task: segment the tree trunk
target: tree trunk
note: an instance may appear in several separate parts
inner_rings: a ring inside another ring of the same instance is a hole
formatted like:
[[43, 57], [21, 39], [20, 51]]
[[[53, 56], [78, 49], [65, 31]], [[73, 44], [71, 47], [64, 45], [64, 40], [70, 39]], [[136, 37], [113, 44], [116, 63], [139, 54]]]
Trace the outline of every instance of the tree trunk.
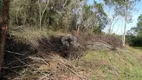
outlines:
[[125, 19], [124, 29], [123, 40], [123, 48], [125, 46], [126, 36], [126, 21]]
[[40, 0], [38, 0], [39, 12], [39, 26], [41, 31], [42, 27], [42, 20], [46, 10], [48, 6], [50, 0], [47, 1], [49, 2], [46, 2], [46, 5], [44, 9], [43, 8], [43, 12], [42, 9], [41, 5], [42, 7]]
[[112, 27], [111, 23], [112, 25], [111, 13], [111, 7], [109, 5], [109, 13], [108, 18], [109, 16], [108, 27], [109, 25], [108, 33], [111, 34], [112, 32]]
[[125, 46], [126, 36], [126, 32], [127, 20], [127, 6], [126, 4], [125, 13], [125, 19], [124, 28], [124, 32], [122, 41], [123, 45], [122, 44], [123, 48]]
[[4, 55], [5, 42], [6, 38], [5, 40], [6, 36], [6, 35], [8, 24], [8, 19], [9, 5], [9, 0], [3, 0], [3, 5], [4, 3], [2, 14], [2, 26], [0, 26], [0, 69], [1, 71], [3, 59]]

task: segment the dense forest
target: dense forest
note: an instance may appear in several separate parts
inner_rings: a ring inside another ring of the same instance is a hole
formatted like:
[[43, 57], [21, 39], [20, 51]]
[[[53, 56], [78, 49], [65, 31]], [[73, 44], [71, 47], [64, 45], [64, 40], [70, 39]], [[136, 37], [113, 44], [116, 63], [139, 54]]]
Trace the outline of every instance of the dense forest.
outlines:
[[[133, 22], [133, 17], [132, 13], [135, 11], [135, 7], [137, 3], [141, 3], [141, 0], [93, 0], [93, 4], [88, 4], [89, 0], [0, 0], [0, 74], [1, 80], [130, 80], [142, 80], [142, 63], [140, 62], [142, 59], [142, 47], [142, 14], [138, 16], [137, 25], [129, 30], [127, 30], [128, 24]], [[115, 26], [118, 20], [123, 20], [124, 24], [119, 27], [124, 31], [120, 34], [113, 32], [114, 24]], [[107, 28], [107, 32], [103, 30]]]

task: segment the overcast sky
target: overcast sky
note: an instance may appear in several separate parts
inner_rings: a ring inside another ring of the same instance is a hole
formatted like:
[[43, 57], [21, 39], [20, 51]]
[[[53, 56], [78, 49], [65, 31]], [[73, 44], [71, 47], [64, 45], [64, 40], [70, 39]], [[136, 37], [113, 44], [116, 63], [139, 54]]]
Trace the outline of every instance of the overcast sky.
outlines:
[[[137, 23], [137, 19], [140, 14], [142, 14], [142, 1], [137, 3], [136, 2], [135, 8], [138, 10], [133, 11], [132, 15], [133, 13], [132, 20], [133, 18], [132, 23], [127, 24], [127, 30], [129, 30], [133, 27], [135, 27]], [[122, 19], [123, 18], [120, 18], [115, 25], [113, 29], [113, 33], [119, 34], [123, 34], [123, 30], [124, 22]], [[93, 2], [94, 0], [88, 0], [88, 4], [90, 5], [94, 3]], [[103, 2], [103, 0], [96, 0], [96, 1], [100, 3], [101, 2]], [[105, 31], [109, 30], [107, 29], [109, 28], [105, 28]], [[108, 9], [104, 9], [106, 10]], [[107, 12], [108, 11], [106, 11], [106, 12]], [[112, 12], [113, 14], [113, 11]]]

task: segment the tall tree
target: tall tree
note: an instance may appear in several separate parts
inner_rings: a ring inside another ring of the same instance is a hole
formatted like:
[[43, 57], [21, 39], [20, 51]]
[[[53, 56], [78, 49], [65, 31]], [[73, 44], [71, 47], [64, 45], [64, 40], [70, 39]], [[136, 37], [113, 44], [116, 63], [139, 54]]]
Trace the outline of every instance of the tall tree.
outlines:
[[130, 23], [132, 19], [132, 11], [134, 10], [134, 6], [135, 0], [123, 0], [122, 2], [123, 4], [119, 6], [116, 7], [117, 11], [116, 9], [117, 15], [118, 15], [122, 16], [124, 19], [124, 32], [122, 38], [122, 45], [125, 46], [126, 38], [126, 33], [127, 23]]
[[137, 33], [137, 36], [142, 37], [142, 14], [138, 17], [138, 21], [137, 26], [135, 29]]
[[80, 31], [86, 31], [91, 33], [94, 32], [100, 33], [105, 26], [105, 25], [107, 22], [106, 17], [107, 19], [107, 16], [103, 8], [103, 4], [99, 3], [98, 3], [94, 1], [94, 4], [93, 5], [89, 5], [85, 3], [85, 1], [81, 3], [81, 5], [76, 12], [76, 17], [77, 15], [76, 20], [77, 18], [76, 22], [77, 28], [78, 33]]
[[0, 33], [1, 31], [0, 36], [0, 71], [2, 67], [3, 58], [4, 54], [5, 42], [6, 35], [8, 24], [8, 19], [9, 5], [9, 0], [3, 0], [3, 4], [4, 4], [2, 12], [2, 26], [0, 26]]
[[[107, 8], [106, 11], [107, 11], [108, 19], [108, 24], [107, 25], [108, 29], [108, 33], [111, 34], [113, 30], [113, 28], [119, 19], [120, 18], [116, 15], [115, 14], [114, 9], [116, 5], [117, 4], [119, 4], [117, 2], [113, 0], [114, 1], [110, 0], [104, 0], [105, 7]], [[113, 14], [113, 12], [114, 12], [114, 13]]]
[[127, 33], [127, 35], [131, 35], [135, 36], [140, 37], [142, 38], [142, 14], [140, 14], [137, 20], [138, 22], [137, 21], [137, 26], [130, 29]]
[[137, 25], [137, 26], [130, 29], [127, 33], [127, 42], [128, 42], [130, 46], [142, 46], [142, 13], [138, 18], [137, 22], [138, 20]]
[[115, 11], [115, 15], [118, 16], [122, 16], [124, 20], [124, 32], [122, 37], [122, 41], [124, 47], [125, 45], [126, 37], [125, 39], [126, 35], [126, 31], [127, 23], [131, 22], [132, 18], [132, 11], [134, 10], [134, 6], [137, 1], [141, 1], [139, 0], [104, 0], [105, 2], [106, 3], [110, 5], [110, 4], [116, 7], [114, 7]]

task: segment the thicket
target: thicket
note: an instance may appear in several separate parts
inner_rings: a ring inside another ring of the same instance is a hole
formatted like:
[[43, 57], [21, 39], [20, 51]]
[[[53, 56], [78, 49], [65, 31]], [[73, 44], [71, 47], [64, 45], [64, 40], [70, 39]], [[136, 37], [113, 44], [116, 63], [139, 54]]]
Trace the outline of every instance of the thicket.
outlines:
[[132, 36], [127, 36], [127, 41], [130, 46], [134, 46], [141, 47], [142, 45], [142, 37], [135, 36], [131, 35]]
[[[10, 5], [10, 30], [21, 27], [24, 28], [32, 26], [32, 28], [38, 27], [40, 29], [45, 28], [49, 30], [49, 29], [56, 30], [61, 30], [65, 32], [75, 30], [79, 32], [80, 31], [97, 32], [101, 32], [101, 31], [104, 27], [104, 26], [107, 22], [107, 16], [103, 9], [103, 5], [99, 3], [94, 3], [91, 7], [89, 4], [88, 6], [86, 0], [81, 1], [79, 0], [71, 1], [73, 0], [55, 0], [57, 1], [51, 0], [17, 0], [12, 0]], [[95, 9], [97, 10], [92, 10]]]

